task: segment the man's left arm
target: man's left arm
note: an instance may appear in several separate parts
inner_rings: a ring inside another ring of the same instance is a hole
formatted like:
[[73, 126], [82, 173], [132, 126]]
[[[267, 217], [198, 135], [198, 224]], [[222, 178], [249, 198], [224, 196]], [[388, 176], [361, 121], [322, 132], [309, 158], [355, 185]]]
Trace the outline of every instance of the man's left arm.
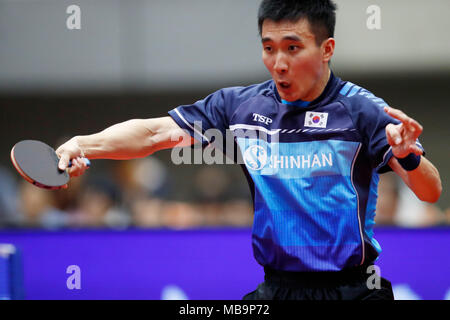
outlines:
[[405, 183], [416, 195], [420, 200], [433, 203], [438, 201], [442, 191], [442, 186], [439, 172], [431, 162], [423, 156], [423, 150], [416, 145], [416, 141], [424, 129], [417, 121], [408, 116], [400, 110], [389, 107], [385, 107], [385, 112], [402, 123], [396, 125], [391, 123], [386, 126], [386, 137], [389, 144], [392, 148], [393, 157], [387, 162], [393, 171], [400, 176]]

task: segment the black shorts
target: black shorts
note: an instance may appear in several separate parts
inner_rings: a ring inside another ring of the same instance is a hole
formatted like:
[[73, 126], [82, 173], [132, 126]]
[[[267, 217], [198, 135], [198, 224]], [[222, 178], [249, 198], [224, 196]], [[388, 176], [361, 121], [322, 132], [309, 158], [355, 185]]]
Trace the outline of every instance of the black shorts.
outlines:
[[290, 272], [278, 271], [268, 268], [264, 268], [265, 274], [265, 281], [259, 285], [255, 291], [251, 292], [243, 297], [244, 300], [394, 300], [391, 283], [387, 280], [381, 277], [375, 280], [374, 273], [367, 273], [368, 267], [372, 264], [365, 264], [365, 265], [337, 272]]

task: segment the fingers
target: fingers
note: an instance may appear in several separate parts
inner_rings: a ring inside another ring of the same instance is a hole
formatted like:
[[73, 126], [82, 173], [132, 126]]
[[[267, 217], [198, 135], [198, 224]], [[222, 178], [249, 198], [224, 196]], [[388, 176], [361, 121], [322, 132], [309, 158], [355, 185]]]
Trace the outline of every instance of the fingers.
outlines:
[[413, 131], [417, 132], [417, 136], [418, 136], [422, 133], [423, 129], [423, 127], [415, 120], [411, 118], [410, 117], [409, 126], [409, 127], [414, 129]]
[[60, 159], [58, 163], [58, 168], [61, 170], [65, 170], [68, 168], [70, 160], [75, 157], [79, 156], [79, 152], [78, 152], [71, 146], [71, 142], [69, 139], [69, 141], [59, 147], [56, 151], [57, 155]]
[[71, 162], [71, 165], [68, 171], [69, 175], [72, 177], [77, 177], [81, 175], [89, 168], [85, 161], [80, 157], [74, 158], [71, 161], [68, 153], [64, 153], [61, 157], [58, 166], [59, 169], [64, 171], [65, 170], [69, 167], [69, 162]]
[[396, 119], [401, 121], [405, 126], [407, 126], [409, 131], [415, 132], [418, 137], [422, 132], [424, 128], [415, 120], [406, 115], [403, 111], [390, 107], [385, 107], [384, 109], [386, 113], [387, 113], [392, 117]]
[[404, 113], [401, 110], [386, 106], [385, 108], [384, 106], [384, 111], [390, 115], [392, 117], [401, 121], [402, 122], [407, 122], [409, 117]]
[[77, 177], [82, 175], [88, 168], [88, 167], [86, 163], [81, 157], [77, 157], [77, 158], [72, 159], [72, 165], [69, 170], [68, 172], [71, 177]]
[[386, 129], [386, 135], [387, 141], [392, 147], [392, 151], [397, 158], [402, 158], [406, 156], [411, 153], [413, 153], [416, 155], [423, 155], [423, 150], [415, 144], [416, 140], [411, 137], [402, 137], [402, 125], [387, 124]]
[[410, 149], [411, 152], [409, 153], [414, 153], [416, 156], [423, 155], [423, 150], [420, 148], [415, 144], [411, 146]]
[[57, 154], [60, 158], [58, 165], [58, 168], [63, 171], [67, 169], [70, 159], [70, 157], [68, 153], [63, 153], [62, 155], [58, 155], [58, 152]]
[[417, 156], [421, 155], [423, 154], [423, 150], [416, 145], [414, 144], [412, 144], [403, 148], [398, 148], [403, 150], [399, 151], [400, 150], [394, 151], [394, 147], [393, 150], [394, 156], [401, 158], [405, 157], [412, 153], [413, 153]]
[[86, 166], [83, 161], [77, 161], [76, 159], [80, 157], [83, 153], [77, 141], [77, 137], [74, 137], [59, 147], [56, 151], [57, 155], [60, 159], [58, 163], [58, 168], [61, 170], [65, 170], [69, 167], [69, 163], [72, 159], [72, 166], [68, 172], [72, 175], [78, 174], [78, 172], [85, 170]]
[[389, 145], [394, 146], [401, 144], [403, 141], [399, 128], [399, 127], [393, 124], [388, 124], [386, 127], [386, 135]]

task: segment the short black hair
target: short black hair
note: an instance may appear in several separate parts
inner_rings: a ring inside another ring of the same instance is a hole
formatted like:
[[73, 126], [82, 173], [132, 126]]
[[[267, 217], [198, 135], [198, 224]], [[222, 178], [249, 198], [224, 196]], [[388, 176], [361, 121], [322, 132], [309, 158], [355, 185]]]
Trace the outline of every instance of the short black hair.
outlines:
[[326, 39], [330, 37], [334, 37], [334, 32], [336, 20], [336, 4], [329, 0], [263, 0], [260, 5], [258, 13], [258, 25], [260, 37], [262, 34], [262, 28], [263, 24], [266, 19], [278, 22], [284, 20], [295, 22], [299, 21], [301, 19], [306, 18], [311, 26], [311, 31], [315, 36], [317, 45], [319, 45]]

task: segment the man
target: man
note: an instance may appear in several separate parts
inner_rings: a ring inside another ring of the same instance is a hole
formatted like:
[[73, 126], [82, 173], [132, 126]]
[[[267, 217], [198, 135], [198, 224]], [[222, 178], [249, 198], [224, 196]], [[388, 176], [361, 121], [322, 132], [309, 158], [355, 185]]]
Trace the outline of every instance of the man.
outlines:
[[[82, 174], [87, 168], [78, 157], [83, 156], [93, 159], [127, 159], [147, 156], [158, 150], [176, 146], [180, 140], [189, 145], [196, 140], [204, 144], [211, 142], [207, 129], [231, 130], [245, 162], [244, 168], [252, 193], [255, 213], [252, 239], [255, 259], [265, 268], [265, 281], [244, 299], [393, 299], [392, 288], [387, 280], [381, 278], [381, 285], [372, 291], [367, 284], [367, 267], [373, 263], [381, 250], [373, 235], [378, 173], [394, 170], [422, 201], [437, 202], [441, 192], [441, 183], [438, 171], [423, 155], [423, 150], [417, 139], [422, 131], [422, 126], [399, 110], [388, 107], [384, 101], [361, 87], [339, 79], [330, 71], [329, 64], [334, 52], [335, 5], [329, 0], [263, 0], [258, 15], [263, 51], [263, 60], [273, 79], [256, 85], [223, 89], [192, 105], [181, 106], [169, 112], [170, 117], [144, 120], [131, 120], [111, 127], [97, 134], [74, 137], [58, 149], [61, 169], [66, 169], [69, 160], [73, 159], [74, 166], [68, 171], [74, 176]], [[201, 122], [201, 128], [194, 123]]]

